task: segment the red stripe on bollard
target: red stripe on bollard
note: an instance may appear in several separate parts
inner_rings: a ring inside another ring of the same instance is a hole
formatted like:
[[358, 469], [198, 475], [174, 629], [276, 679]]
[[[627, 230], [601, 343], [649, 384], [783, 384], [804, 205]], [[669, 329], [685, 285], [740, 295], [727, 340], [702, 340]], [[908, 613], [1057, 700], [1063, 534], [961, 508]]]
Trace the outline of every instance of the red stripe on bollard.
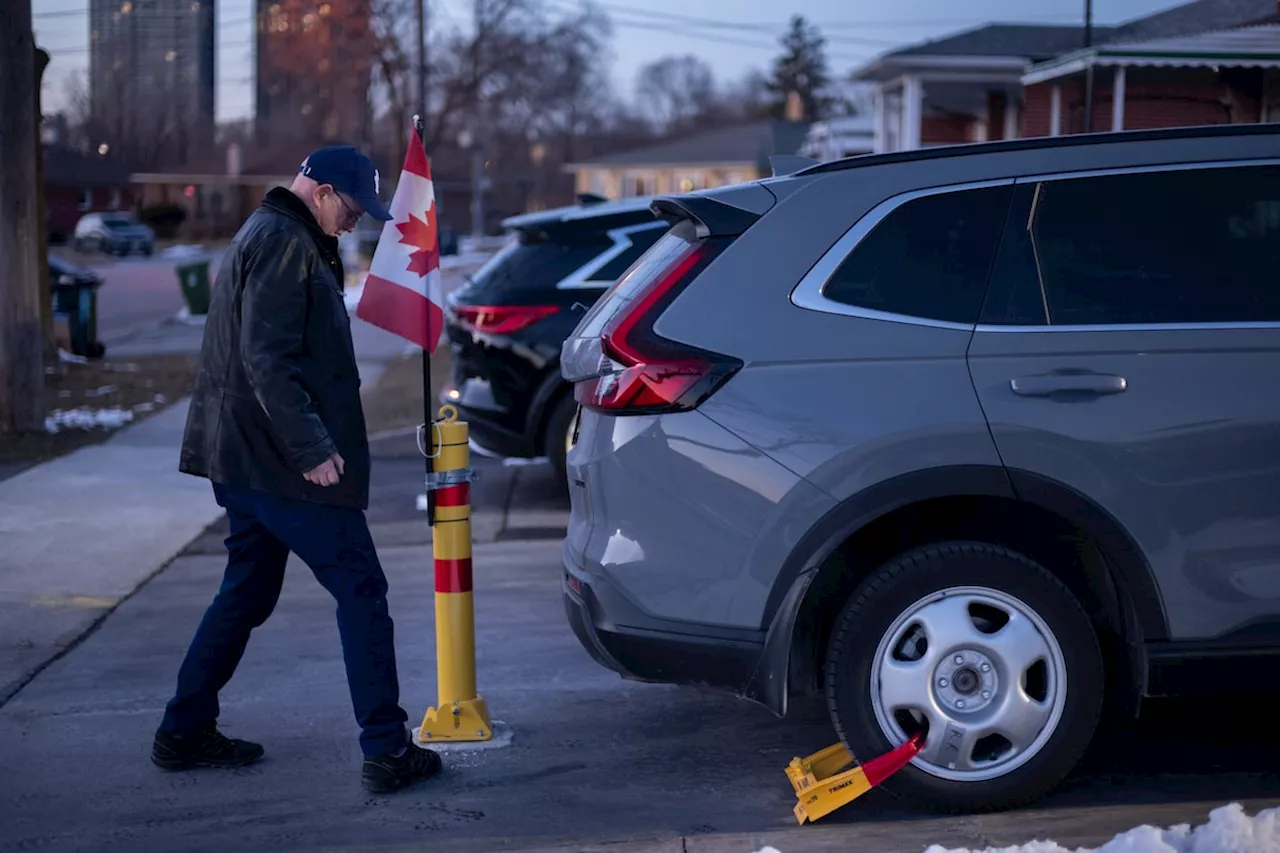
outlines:
[[472, 591], [472, 559], [468, 557], [459, 559], [451, 559], [439, 558], [435, 559], [435, 591], [441, 593], [463, 593]]
[[436, 490], [436, 507], [446, 507], [462, 506], [470, 504], [469, 482], [445, 487]]

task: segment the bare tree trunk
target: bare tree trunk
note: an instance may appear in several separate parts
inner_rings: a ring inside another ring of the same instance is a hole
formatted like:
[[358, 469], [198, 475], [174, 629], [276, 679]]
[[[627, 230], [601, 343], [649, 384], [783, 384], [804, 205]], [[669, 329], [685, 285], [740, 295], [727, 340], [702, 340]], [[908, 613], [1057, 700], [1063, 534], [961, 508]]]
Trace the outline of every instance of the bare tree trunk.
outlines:
[[37, 189], [37, 262], [40, 270], [38, 278], [40, 291], [43, 297], [39, 300], [40, 308], [44, 359], [48, 362], [56, 361], [57, 355], [53, 331], [53, 319], [52, 294], [47, 253], [48, 249], [47, 206], [43, 150], [39, 125], [42, 118], [41, 91], [43, 75], [50, 61], [50, 55], [38, 46], [35, 51], [35, 81], [34, 85], [35, 99], [36, 135], [35, 143], [37, 155], [36, 171]]
[[0, 203], [0, 275], [5, 279], [0, 286], [0, 431], [13, 432], [38, 429], [43, 423], [43, 366], [37, 242], [38, 237], [35, 130], [32, 124], [35, 116], [35, 71], [31, 0], [12, 0], [0, 4], [0, 115], [5, 117], [0, 127]]

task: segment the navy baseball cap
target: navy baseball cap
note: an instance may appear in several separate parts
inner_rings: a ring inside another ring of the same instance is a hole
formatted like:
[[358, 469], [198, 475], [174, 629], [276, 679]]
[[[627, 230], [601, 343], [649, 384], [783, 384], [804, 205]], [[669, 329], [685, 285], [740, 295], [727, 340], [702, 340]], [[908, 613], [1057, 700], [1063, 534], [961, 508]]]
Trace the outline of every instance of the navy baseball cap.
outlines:
[[371, 216], [381, 221], [390, 221], [392, 217], [379, 201], [380, 179], [378, 172], [368, 157], [353, 146], [330, 146], [313, 151], [301, 164], [300, 173], [322, 184], [328, 184], [351, 197]]

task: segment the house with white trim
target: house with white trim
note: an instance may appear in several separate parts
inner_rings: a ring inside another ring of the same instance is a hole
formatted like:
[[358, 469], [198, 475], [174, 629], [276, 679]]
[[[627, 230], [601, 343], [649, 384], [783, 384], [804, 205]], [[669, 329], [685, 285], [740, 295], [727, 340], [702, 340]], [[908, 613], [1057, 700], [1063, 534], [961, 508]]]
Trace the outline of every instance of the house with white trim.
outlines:
[[[1279, 0], [1196, 0], [1113, 27], [1093, 27], [1087, 41], [1085, 27], [994, 23], [893, 51], [856, 70], [851, 79], [874, 86], [874, 151], [885, 152], [1025, 136], [1110, 129], [1114, 124], [1113, 88], [1128, 107], [1121, 124], [1125, 129], [1268, 119], [1276, 80], [1270, 57], [1276, 46], [1273, 25], [1280, 23]], [[1142, 72], [1129, 71], [1153, 49]], [[1085, 101], [1091, 101], [1092, 122], [1085, 122]], [[1227, 35], [1237, 30], [1254, 30], [1248, 35]], [[1117, 78], [1114, 70], [1122, 66], [1127, 70]], [[1092, 87], [1084, 85], [1092, 73]]]

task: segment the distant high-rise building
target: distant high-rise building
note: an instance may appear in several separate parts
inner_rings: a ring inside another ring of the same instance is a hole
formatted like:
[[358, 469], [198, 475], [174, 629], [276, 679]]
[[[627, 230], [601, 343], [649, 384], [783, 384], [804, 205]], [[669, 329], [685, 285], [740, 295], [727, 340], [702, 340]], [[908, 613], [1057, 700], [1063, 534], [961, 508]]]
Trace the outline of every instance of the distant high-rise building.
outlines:
[[90, 0], [90, 53], [89, 76], [91, 131], [140, 168], [163, 168], [183, 165], [201, 154], [212, 140], [215, 123], [216, 49], [215, 0]]
[[371, 135], [369, 91], [374, 59], [371, 0], [330, 0], [318, 4], [312, 0], [257, 0], [257, 52], [255, 137], [259, 145], [277, 143], [311, 145], [332, 141], [364, 145]]

